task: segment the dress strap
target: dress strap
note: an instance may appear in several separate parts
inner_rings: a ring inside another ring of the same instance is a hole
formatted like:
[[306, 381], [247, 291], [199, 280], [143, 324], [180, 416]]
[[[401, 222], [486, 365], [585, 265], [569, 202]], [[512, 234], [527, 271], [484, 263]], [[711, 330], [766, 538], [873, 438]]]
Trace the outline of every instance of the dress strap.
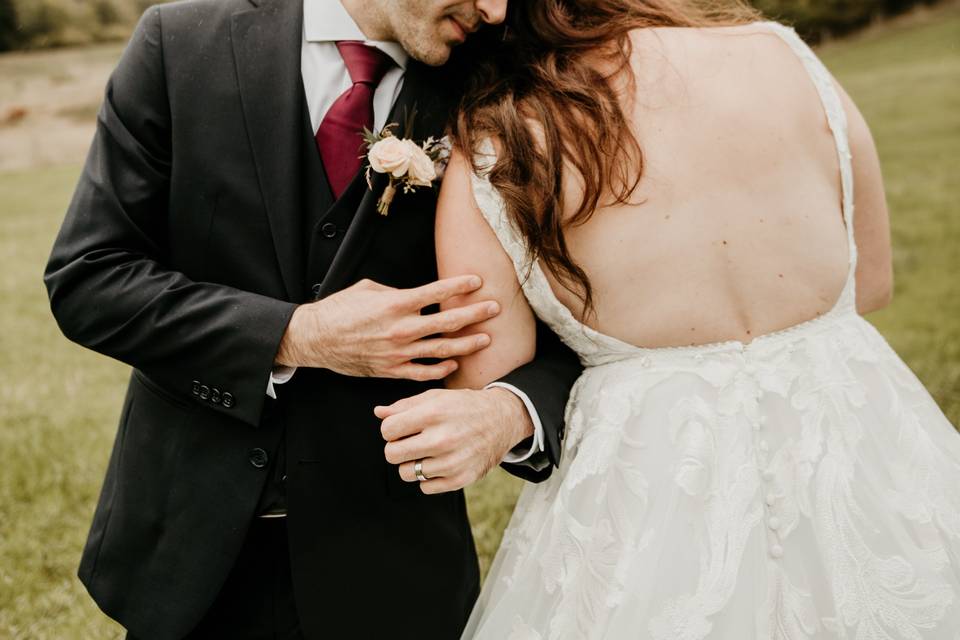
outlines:
[[[854, 285], [857, 257], [857, 250], [854, 232], [854, 189], [852, 159], [848, 135], [848, 122], [840, 95], [829, 71], [809, 46], [799, 36], [794, 29], [775, 22], [763, 22], [767, 27], [787, 44], [800, 59], [813, 82], [823, 105], [829, 126], [834, 138], [838, 155], [842, 186], [842, 204], [843, 218], [847, 234], [849, 257], [849, 268], [847, 289], [852, 290]], [[845, 295], [855, 296], [852, 291], [845, 291]]]
[[528, 279], [533, 261], [526, 243], [508, 215], [505, 202], [489, 180], [489, 173], [496, 163], [497, 157], [495, 148], [490, 138], [483, 138], [473, 158], [478, 171], [471, 172], [471, 181], [475, 199], [480, 210], [513, 263], [521, 284]]
[[501, 245], [511, 260], [524, 294], [537, 316], [547, 323], [554, 332], [563, 337], [571, 332], [563, 313], [557, 307], [562, 306], [553, 294], [545, 277], [521, 233], [510, 216], [503, 198], [490, 181], [489, 174], [497, 161], [496, 150], [491, 138], [484, 138], [475, 152], [474, 161], [477, 170], [471, 173], [471, 181], [476, 204], [497, 237]]
[[635, 348], [593, 330], [576, 319], [568, 308], [556, 297], [542, 268], [530, 251], [527, 243], [507, 211], [506, 204], [501, 195], [489, 180], [489, 173], [496, 162], [496, 151], [492, 141], [487, 137], [479, 145], [473, 156], [477, 171], [470, 172], [475, 202], [513, 263], [521, 288], [534, 313], [573, 350], [577, 353], [584, 364], [596, 364], [600, 355], [622, 349], [631, 350]]

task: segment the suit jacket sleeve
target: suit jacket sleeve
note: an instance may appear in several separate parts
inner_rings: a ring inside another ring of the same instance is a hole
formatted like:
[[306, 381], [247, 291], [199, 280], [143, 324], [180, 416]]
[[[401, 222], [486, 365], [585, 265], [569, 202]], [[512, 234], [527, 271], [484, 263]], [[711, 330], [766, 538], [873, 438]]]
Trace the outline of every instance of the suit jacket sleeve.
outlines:
[[[171, 121], [163, 59], [160, 12], [156, 7], [144, 15], [109, 82], [89, 155], [50, 257], [44, 276], [54, 316], [65, 335], [75, 342], [136, 367], [172, 394], [258, 426], [275, 354], [295, 304], [217, 284], [193, 281], [167, 264], [167, 216], [171, 170]], [[194, 397], [194, 380], [232, 395], [231, 401], [216, 403]]]
[[547, 479], [559, 462], [565, 423], [566, 404], [572, 388], [583, 369], [576, 354], [564, 344], [545, 324], [537, 321], [537, 350], [535, 359], [499, 380], [523, 391], [531, 400], [540, 418], [544, 431], [544, 443], [549, 464], [539, 469], [527, 464], [502, 464], [503, 468], [512, 474], [533, 482], [541, 482]]

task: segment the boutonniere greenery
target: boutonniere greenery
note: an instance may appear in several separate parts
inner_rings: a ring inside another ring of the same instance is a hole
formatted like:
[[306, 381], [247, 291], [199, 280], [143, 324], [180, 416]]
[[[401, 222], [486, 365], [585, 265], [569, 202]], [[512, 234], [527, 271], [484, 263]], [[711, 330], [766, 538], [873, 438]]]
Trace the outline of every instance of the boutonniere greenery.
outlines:
[[[364, 128], [363, 138], [367, 148], [367, 160], [366, 177], [368, 185], [372, 190], [372, 173], [388, 174], [389, 181], [377, 205], [378, 212], [384, 216], [388, 215], [390, 206], [399, 189], [404, 193], [410, 193], [421, 187], [430, 187], [441, 178], [450, 156], [451, 144], [447, 136], [437, 139], [430, 137], [419, 144], [408, 137], [398, 137], [393, 131], [399, 126], [395, 123], [389, 123], [376, 133]], [[412, 124], [415, 114], [415, 110], [407, 120], [407, 135], [412, 129]]]

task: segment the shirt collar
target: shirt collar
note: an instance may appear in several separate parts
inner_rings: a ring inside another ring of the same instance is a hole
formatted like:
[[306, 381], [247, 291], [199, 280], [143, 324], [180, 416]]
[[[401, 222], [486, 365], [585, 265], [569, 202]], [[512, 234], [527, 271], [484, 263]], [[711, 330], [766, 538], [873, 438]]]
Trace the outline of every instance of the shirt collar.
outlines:
[[333, 42], [343, 40], [361, 41], [384, 52], [402, 69], [406, 69], [409, 56], [398, 42], [374, 41], [368, 39], [344, 7], [340, 0], [303, 0], [304, 35], [308, 42]]

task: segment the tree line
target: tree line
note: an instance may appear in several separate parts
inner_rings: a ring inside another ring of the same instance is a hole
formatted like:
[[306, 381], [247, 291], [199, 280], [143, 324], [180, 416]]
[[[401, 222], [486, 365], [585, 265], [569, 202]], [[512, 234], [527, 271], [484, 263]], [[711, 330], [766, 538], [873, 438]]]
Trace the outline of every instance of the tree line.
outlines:
[[[0, 51], [75, 45], [126, 39], [137, 18], [146, 8], [158, 0], [0, 0]], [[847, 33], [883, 17], [897, 14], [919, 4], [933, 4], [937, 0], [750, 0], [754, 5], [768, 16], [793, 25], [807, 39], [814, 42]]]
[[750, 0], [752, 4], [768, 16], [794, 26], [807, 41], [816, 42], [849, 33], [865, 26], [874, 21], [901, 13], [918, 5], [934, 5], [938, 0]]
[[23, 49], [37, 49], [126, 40], [141, 13], [159, 0], [0, 0], [0, 51]]

